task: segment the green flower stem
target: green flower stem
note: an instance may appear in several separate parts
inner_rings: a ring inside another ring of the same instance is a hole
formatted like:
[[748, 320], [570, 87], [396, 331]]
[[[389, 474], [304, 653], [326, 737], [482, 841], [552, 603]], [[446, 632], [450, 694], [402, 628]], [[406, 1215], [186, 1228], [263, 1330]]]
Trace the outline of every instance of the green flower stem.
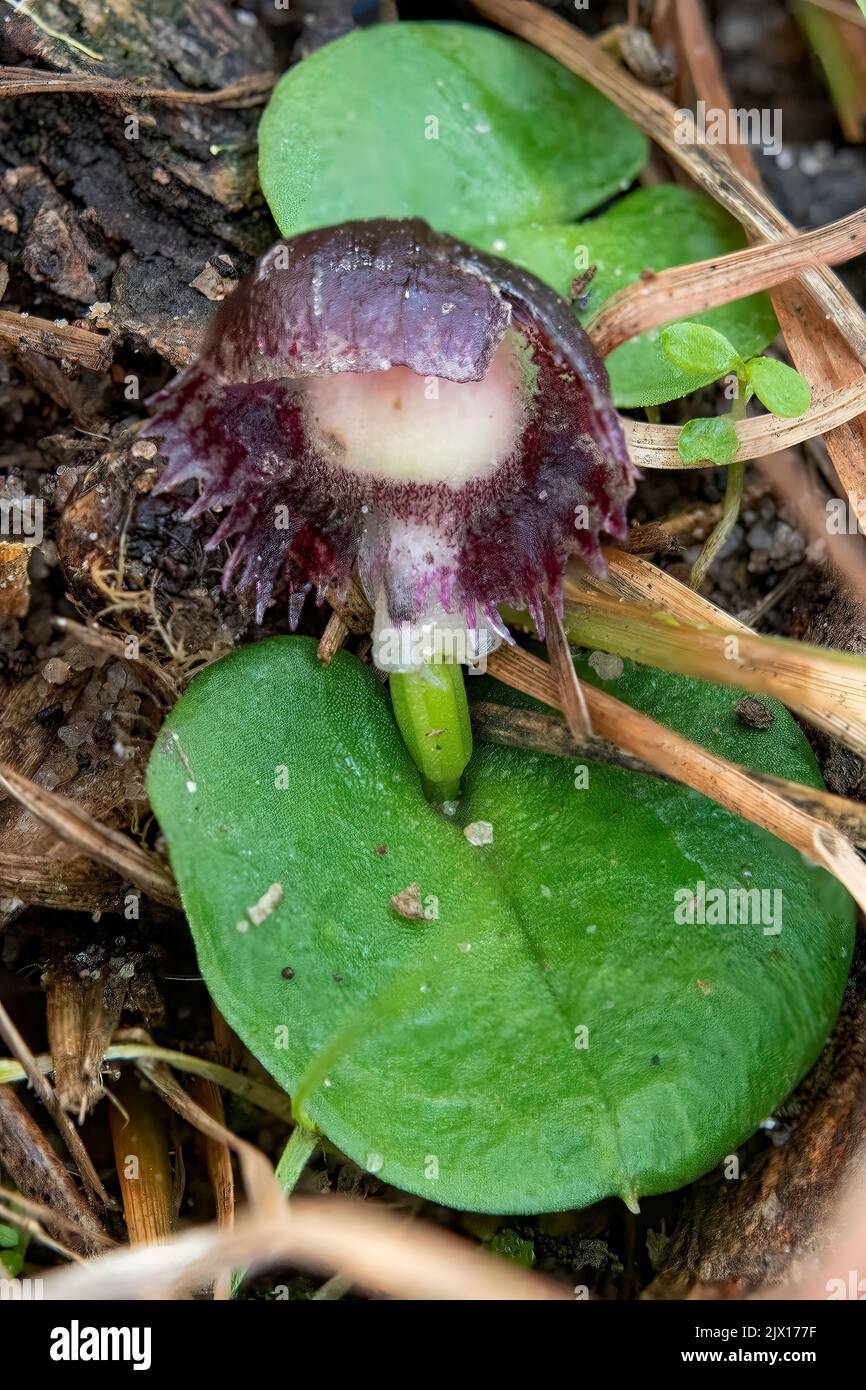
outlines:
[[298, 1181], [319, 1140], [319, 1136], [313, 1131], [297, 1122], [289, 1138], [276, 1165], [275, 1174], [278, 1183], [286, 1195], [290, 1195]]
[[[277, 1182], [287, 1197], [291, 1195], [305, 1167], [321, 1138], [316, 1132], [297, 1122], [276, 1164], [275, 1175]], [[243, 1283], [247, 1273], [247, 1269], [239, 1269], [232, 1272], [230, 1284], [230, 1293], [232, 1298], [236, 1297]]]
[[395, 717], [407, 747], [421, 775], [424, 793], [428, 800], [435, 803], [458, 799], [461, 777], [472, 753], [472, 734], [463, 672], [460, 664], [436, 660], [413, 672], [392, 674], [389, 681]]
[[[724, 546], [738, 519], [742, 501], [745, 472], [745, 463], [741, 461], [728, 464], [726, 487], [723, 503], [722, 516], [705, 541], [701, 551], [691, 570], [690, 585], [696, 592], [700, 589], [710, 565]], [[731, 418], [735, 423], [746, 418], [746, 382], [744, 376], [738, 376], [738, 393], [732, 402]]]

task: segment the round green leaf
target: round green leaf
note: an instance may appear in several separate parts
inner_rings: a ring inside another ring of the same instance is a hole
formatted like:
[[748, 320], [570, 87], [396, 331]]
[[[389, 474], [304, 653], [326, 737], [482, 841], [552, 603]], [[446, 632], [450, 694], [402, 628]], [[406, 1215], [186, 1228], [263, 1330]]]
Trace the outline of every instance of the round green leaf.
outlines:
[[738, 446], [738, 436], [729, 415], [716, 417], [695, 419], [686, 422], [681, 429], [678, 439], [678, 450], [683, 463], [695, 465], [705, 462], [726, 465], [734, 456]]
[[690, 321], [682, 321], [662, 329], [659, 340], [663, 352], [674, 365], [685, 371], [699, 374], [712, 371], [717, 377], [730, 372], [739, 372], [743, 367], [743, 361], [727, 337], [711, 327]]
[[579, 217], [631, 182], [646, 159], [646, 142], [639, 130], [596, 90], [534, 47], [475, 25], [403, 21], [358, 31], [327, 45], [288, 72], [276, 86], [259, 128], [261, 185], [279, 228], [285, 236], [355, 218], [422, 216], [436, 229], [460, 236], [468, 229], [538, 219], [552, 221]]
[[[670, 184], [639, 189], [618, 200], [608, 211], [592, 219], [570, 225], [528, 225], [475, 231], [468, 239], [531, 270], [563, 296], [568, 295], [575, 276], [591, 264], [597, 267], [579, 317], [585, 324], [613, 293], [638, 280], [644, 269], [661, 270], [727, 254], [746, 245], [741, 227], [726, 211], [700, 192]], [[621, 345], [606, 359], [615, 405], [626, 408], [658, 404], [682, 397], [716, 380], [716, 371], [686, 371], [672, 364], [659, 345], [660, 329], [653, 329]], [[690, 318], [692, 324], [705, 324], [728, 337], [743, 360], [763, 350], [778, 332], [778, 325], [767, 294], [756, 294]]]
[[[698, 795], [652, 779], [592, 764], [586, 778], [567, 761], [489, 745], [478, 747], [466, 772], [464, 800], [451, 820], [430, 808], [393, 720], [387, 694], [373, 672], [342, 652], [323, 670], [310, 638], [276, 638], [241, 650], [200, 674], [170, 715], [153, 751], [148, 780], [151, 800], [168, 843], [205, 978], [221, 1011], [306, 1117], [347, 1154], [391, 1183], [452, 1206], [500, 1212], [533, 1212], [582, 1206], [615, 1192], [629, 1200], [682, 1185], [718, 1163], [784, 1098], [818, 1055], [837, 1009], [853, 946], [853, 904], [836, 882], [792, 850]], [[731, 758], [818, 785], [817, 766], [799, 729], [779, 706], [771, 730], [759, 734], [739, 726], [731, 710], [737, 694], [628, 665], [616, 693]], [[769, 893], [764, 925], [678, 925], [676, 904], [699, 895], [706, 888]], [[394, 910], [390, 899], [416, 883], [426, 916], [412, 921]], [[469, 680], [470, 691], [491, 695], [485, 680]]]
[[811, 390], [808, 384], [798, 372], [788, 365], [775, 359], [758, 356], [747, 364], [748, 377], [755, 394], [768, 410], [780, 417], [796, 417], [805, 413], [811, 406]]

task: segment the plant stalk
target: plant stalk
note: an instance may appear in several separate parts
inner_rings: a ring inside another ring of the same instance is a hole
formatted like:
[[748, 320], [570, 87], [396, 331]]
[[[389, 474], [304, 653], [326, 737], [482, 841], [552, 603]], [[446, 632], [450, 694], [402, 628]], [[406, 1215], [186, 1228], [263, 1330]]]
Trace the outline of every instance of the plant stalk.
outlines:
[[297, 1122], [276, 1165], [275, 1176], [282, 1190], [287, 1196], [291, 1194], [315, 1149], [319, 1139], [318, 1134]]
[[[690, 576], [690, 587], [696, 591], [700, 590], [710, 565], [725, 545], [739, 517], [743, 494], [745, 471], [745, 461], [736, 461], [728, 464], [725, 495], [723, 501], [722, 516], [707, 538], [692, 568]], [[734, 423], [746, 419], [745, 379], [739, 377], [737, 393], [732, 402], [731, 418]]]
[[411, 672], [392, 674], [389, 681], [395, 718], [407, 747], [420, 773], [425, 797], [435, 805], [459, 798], [461, 778], [472, 752], [472, 734], [463, 672], [459, 664], [436, 659]]

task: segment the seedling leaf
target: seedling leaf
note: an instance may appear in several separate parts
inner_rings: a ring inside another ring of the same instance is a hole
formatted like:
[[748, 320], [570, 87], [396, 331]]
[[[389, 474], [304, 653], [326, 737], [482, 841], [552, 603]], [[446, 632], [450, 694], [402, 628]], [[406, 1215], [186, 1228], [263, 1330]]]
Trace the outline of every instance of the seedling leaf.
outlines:
[[730, 372], [741, 373], [744, 365], [742, 359], [728, 338], [713, 328], [691, 321], [684, 321], [662, 329], [659, 340], [662, 350], [671, 362], [682, 370], [699, 374], [712, 372], [719, 376]]
[[720, 465], [727, 465], [735, 455], [738, 445], [738, 438], [733, 424], [728, 416], [721, 416], [690, 420], [683, 425], [678, 438], [678, 450], [683, 463], [694, 464], [703, 461]]
[[776, 359], [765, 357], [755, 357], [747, 365], [748, 378], [755, 394], [768, 410], [775, 415], [787, 418], [797, 417], [805, 413], [811, 406], [812, 397], [809, 385], [799, 373], [788, 365]]

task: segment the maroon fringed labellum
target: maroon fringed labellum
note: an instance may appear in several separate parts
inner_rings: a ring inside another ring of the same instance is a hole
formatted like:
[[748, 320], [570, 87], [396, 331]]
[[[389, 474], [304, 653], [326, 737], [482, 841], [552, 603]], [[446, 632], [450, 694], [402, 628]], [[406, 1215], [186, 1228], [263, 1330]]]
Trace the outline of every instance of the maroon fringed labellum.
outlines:
[[157, 397], [145, 433], [161, 438], [167, 463], [160, 489], [197, 477], [202, 486], [190, 516], [219, 505], [226, 515], [208, 545], [235, 540], [223, 580], [255, 588], [259, 619], [281, 574], [288, 584], [293, 625], [308, 587], [344, 589], [355, 570], [376, 612], [374, 657], [386, 669], [411, 669], [436, 654], [470, 662], [505, 634], [497, 606], [527, 607], [541, 630], [544, 598], [560, 608], [564, 565], [575, 552], [596, 572], [603, 572], [599, 534], [623, 537], [634, 475], [602, 362], [568, 306], [534, 276], [432, 230], [421, 220], [372, 220], [306, 233], [273, 246], [215, 315], [199, 358]]

